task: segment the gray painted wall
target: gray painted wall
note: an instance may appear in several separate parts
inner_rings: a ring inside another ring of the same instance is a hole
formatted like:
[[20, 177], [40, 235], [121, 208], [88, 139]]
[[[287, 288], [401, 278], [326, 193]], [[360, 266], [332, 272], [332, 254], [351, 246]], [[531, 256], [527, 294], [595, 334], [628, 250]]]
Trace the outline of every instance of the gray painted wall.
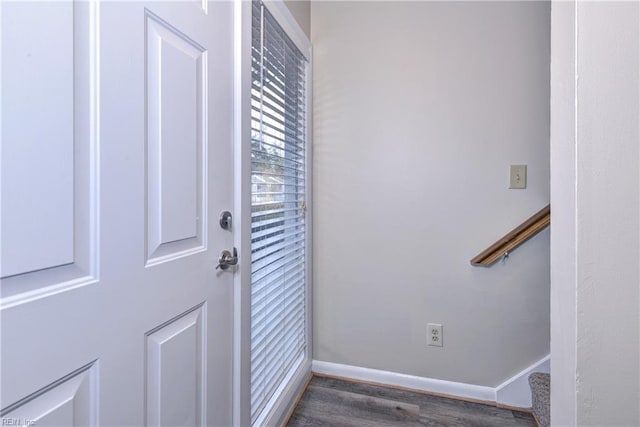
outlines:
[[[311, 2], [311, 24], [314, 61], [314, 359], [494, 387], [549, 353], [549, 231], [544, 231], [512, 254], [508, 261], [488, 269], [471, 267], [468, 260], [549, 202], [549, 121], [550, 3], [527, 2]], [[508, 166], [528, 163], [528, 189], [508, 190]], [[426, 323], [444, 324], [444, 348], [426, 346]]]
[[639, 167], [640, 83], [640, 8], [637, 2], [553, 2], [552, 51], [552, 196], [554, 212], [563, 212], [561, 223], [554, 222], [552, 238], [553, 287], [552, 326], [552, 423], [556, 425], [640, 425], [640, 278], [638, 268], [640, 257], [640, 181]]
[[310, 12], [311, 8], [309, 0], [285, 0], [285, 3], [300, 26], [306, 35], [310, 38], [310, 25], [311, 21]]

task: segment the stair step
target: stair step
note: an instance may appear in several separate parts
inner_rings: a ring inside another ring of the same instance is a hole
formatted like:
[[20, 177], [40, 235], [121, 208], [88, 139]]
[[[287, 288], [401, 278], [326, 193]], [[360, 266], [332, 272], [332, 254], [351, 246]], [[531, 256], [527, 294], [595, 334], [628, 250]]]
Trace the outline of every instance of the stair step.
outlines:
[[529, 376], [529, 382], [532, 394], [532, 408], [534, 416], [541, 427], [550, 427], [550, 374], [544, 373], [534, 373]]

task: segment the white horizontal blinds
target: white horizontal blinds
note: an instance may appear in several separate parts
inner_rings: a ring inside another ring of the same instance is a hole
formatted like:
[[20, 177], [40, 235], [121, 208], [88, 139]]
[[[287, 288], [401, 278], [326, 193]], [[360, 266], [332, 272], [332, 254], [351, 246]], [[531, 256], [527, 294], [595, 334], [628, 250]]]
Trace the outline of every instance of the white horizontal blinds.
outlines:
[[273, 397], [282, 382], [305, 356], [305, 211], [306, 67], [307, 61], [261, 2], [254, 1], [252, 12], [252, 155], [252, 248], [251, 327], [251, 415], [253, 423]]

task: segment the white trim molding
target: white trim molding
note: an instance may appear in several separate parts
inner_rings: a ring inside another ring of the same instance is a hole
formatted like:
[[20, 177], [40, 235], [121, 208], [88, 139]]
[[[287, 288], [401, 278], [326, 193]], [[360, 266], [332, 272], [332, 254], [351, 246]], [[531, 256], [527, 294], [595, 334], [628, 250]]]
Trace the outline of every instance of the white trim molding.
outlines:
[[[250, 404], [251, 360], [250, 330], [251, 324], [251, 139], [251, 125], [252, 1], [234, 0], [234, 170], [234, 219], [233, 223], [234, 243], [239, 253], [239, 264], [236, 270], [234, 286], [234, 352], [233, 385], [233, 426], [251, 426]], [[276, 426], [281, 424], [304, 387], [310, 375], [312, 347], [311, 296], [312, 283], [311, 260], [311, 234], [312, 226], [310, 212], [310, 199], [307, 203], [307, 267], [307, 325], [306, 350], [304, 358], [296, 370], [284, 380], [273, 399], [254, 425]], [[266, 0], [264, 4], [309, 62], [307, 81], [307, 139], [308, 149], [307, 182], [310, 183], [311, 173], [312, 97], [311, 90], [312, 52], [311, 43], [296, 21], [283, 0]], [[311, 190], [307, 187], [309, 198]]]
[[417, 390], [427, 392], [489, 402], [495, 402], [495, 389], [488, 387], [428, 378], [393, 372], [314, 360], [312, 364], [312, 372], [316, 374], [321, 374], [342, 377], [352, 379]]
[[283, 426], [293, 408], [297, 403], [297, 398], [304, 390], [311, 373], [311, 363], [308, 359], [304, 359], [296, 370], [291, 372], [282, 382], [280, 386], [274, 394], [275, 399], [268, 404], [268, 410], [264, 410], [261, 414], [252, 425], [256, 426], [272, 427]]
[[251, 1], [234, 0], [234, 178], [234, 215], [233, 224], [234, 246], [238, 248], [239, 264], [236, 268], [234, 283], [233, 404], [233, 426], [250, 425], [250, 384], [251, 360], [250, 342], [251, 304], [251, 175], [251, 94], [251, 43], [252, 39], [251, 26]]
[[457, 398], [480, 401], [497, 405], [521, 408], [531, 408], [531, 399], [528, 381], [528, 376], [533, 372], [549, 372], [550, 362], [550, 356], [547, 356], [517, 374], [495, 388], [491, 387], [448, 381], [393, 372], [328, 362], [313, 360], [311, 370], [315, 374], [333, 376], [414, 390]]
[[542, 359], [520, 372], [496, 387], [496, 402], [500, 405], [515, 407], [529, 408], [532, 406], [531, 395], [528, 379], [531, 373], [537, 372], [550, 373], [550, 354]]

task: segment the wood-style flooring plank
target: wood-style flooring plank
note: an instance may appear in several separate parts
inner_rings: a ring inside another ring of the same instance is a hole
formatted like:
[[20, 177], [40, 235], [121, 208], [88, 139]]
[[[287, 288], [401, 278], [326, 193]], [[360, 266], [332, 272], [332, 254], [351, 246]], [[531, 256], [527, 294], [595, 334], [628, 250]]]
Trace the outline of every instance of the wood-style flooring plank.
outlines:
[[436, 426], [467, 427], [471, 426], [484, 427], [536, 427], [536, 422], [530, 414], [483, 404], [453, 399], [444, 397], [333, 378], [314, 376], [287, 425], [294, 427], [346, 426], [378, 427], [389, 426]]
[[[353, 425], [351, 420], [358, 419], [361, 426], [380, 427], [394, 425], [419, 426], [420, 408], [416, 405], [371, 396], [342, 390], [332, 389], [314, 385], [312, 381], [299, 404], [300, 412], [315, 420], [322, 421], [329, 425]], [[290, 425], [300, 425], [295, 423], [295, 412]]]

